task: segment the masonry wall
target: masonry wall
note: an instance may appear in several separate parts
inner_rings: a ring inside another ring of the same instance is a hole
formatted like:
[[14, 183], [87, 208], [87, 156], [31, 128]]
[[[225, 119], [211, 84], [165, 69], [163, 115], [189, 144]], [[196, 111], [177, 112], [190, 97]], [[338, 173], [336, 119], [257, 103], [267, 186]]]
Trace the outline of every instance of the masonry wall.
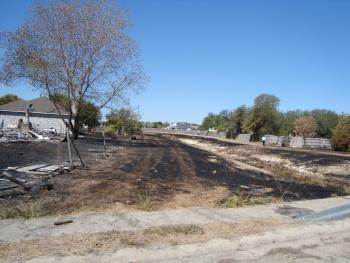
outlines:
[[221, 138], [225, 138], [225, 133], [223, 132], [212, 132], [206, 131], [188, 130], [170, 130], [166, 129], [150, 128], [143, 128], [142, 130], [146, 132], [148, 131], [151, 132], [171, 133], [178, 134], [197, 135], [204, 136], [217, 137]]
[[238, 134], [235, 139], [238, 140], [249, 142], [251, 139], [251, 134]]
[[[66, 130], [66, 127], [64, 123], [61, 118], [56, 115], [58, 114], [48, 114], [36, 113], [32, 113], [30, 117], [30, 121], [32, 124], [33, 129], [40, 131], [51, 128], [52, 127], [56, 128], [57, 133], [62, 134], [64, 134]], [[22, 121], [26, 121], [25, 113], [21, 112], [14, 112], [0, 111], [0, 127], [2, 122], [4, 123], [4, 127], [17, 127], [20, 118], [24, 120]]]
[[300, 148], [304, 147], [315, 148], [327, 149], [329, 150], [332, 148], [330, 139], [320, 138], [305, 138], [305, 139], [301, 137], [288, 137], [269, 135], [264, 136], [267, 138], [266, 142], [267, 144], [276, 145], [282, 145], [282, 141], [284, 146], [288, 146], [296, 148]]

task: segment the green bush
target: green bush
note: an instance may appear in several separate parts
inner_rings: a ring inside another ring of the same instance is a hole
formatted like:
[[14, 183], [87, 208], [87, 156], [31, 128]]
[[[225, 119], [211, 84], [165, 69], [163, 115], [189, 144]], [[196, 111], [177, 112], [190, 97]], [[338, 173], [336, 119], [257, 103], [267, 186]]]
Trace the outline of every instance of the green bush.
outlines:
[[107, 126], [106, 128], [105, 126], [104, 132], [106, 137], [114, 138], [116, 136], [116, 132], [114, 128], [111, 126]]
[[333, 149], [337, 151], [346, 151], [349, 149], [350, 145], [350, 116], [346, 116], [342, 118], [341, 119], [336, 127], [333, 132], [331, 140], [332, 146]]

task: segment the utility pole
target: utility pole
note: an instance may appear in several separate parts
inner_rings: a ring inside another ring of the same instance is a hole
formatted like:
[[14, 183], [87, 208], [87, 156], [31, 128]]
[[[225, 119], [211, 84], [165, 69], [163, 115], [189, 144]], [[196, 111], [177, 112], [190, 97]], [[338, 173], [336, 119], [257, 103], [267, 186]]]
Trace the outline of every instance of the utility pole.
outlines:
[[71, 150], [70, 139], [69, 130], [67, 126], [66, 130], [67, 144], [69, 158], [70, 168], [74, 167], [73, 166], [73, 163]]

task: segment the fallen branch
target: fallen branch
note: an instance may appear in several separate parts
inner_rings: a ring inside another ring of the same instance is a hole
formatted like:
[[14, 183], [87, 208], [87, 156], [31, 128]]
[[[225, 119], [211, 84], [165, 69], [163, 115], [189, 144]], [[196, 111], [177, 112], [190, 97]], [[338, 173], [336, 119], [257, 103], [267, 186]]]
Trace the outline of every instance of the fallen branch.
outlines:
[[62, 221], [57, 221], [53, 224], [55, 225], [59, 225], [68, 224], [73, 222], [73, 220], [60, 220]]

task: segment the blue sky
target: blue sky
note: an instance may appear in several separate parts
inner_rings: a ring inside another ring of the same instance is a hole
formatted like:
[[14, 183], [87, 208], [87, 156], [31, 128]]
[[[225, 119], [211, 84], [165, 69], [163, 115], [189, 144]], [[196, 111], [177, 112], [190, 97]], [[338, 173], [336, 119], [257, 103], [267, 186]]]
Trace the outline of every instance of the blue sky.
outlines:
[[[280, 110], [325, 108], [350, 114], [350, 1], [345, 0], [329, 1], [295, 0], [291, 1], [269, 0], [264, 1], [200, 0], [120, 0], [120, 5], [128, 9], [132, 27], [129, 32], [138, 43], [141, 53], [141, 60], [146, 72], [151, 79], [143, 93], [129, 97], [131, 105], [139, 110], [144, 120], [154, 121], [158, 120], [200, 122], [208, 112], [218, 112], [223, 109], [232, 109], [241, 104], [252, 105], [254, 98], [261, 93], [271, 93], [281, 98]], [[0, 5], [0, 30], [14, 30], [28, 16], [31, 0], [1, 0]], [[23, 84], [19, 84], [13, 88], [0, 87], [0, 95], [11, 91], [27, 99], [39, 95]]]

